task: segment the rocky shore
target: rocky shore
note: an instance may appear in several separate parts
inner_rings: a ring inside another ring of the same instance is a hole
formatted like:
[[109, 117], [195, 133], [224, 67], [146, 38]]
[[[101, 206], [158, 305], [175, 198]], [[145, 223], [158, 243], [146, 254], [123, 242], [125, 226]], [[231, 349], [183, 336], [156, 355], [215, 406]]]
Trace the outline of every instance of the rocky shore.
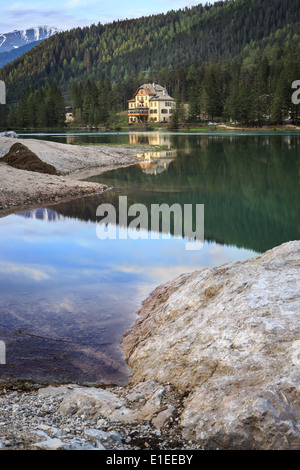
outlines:
[[[3, 217], [11, 213], [40, 207], [44, 205], [49, 205], [92, 194], [101, 194], [107, 187], [101, 184], [79, 181], [93, 174], [100, 174], [106, 171], [124, 166], [132, 165], [142, 160], [136, 155], [137, 150], [120, 147], [114, 148], [100, 145], [90, 146], [79, 146], [39, 140], [35, 139], [24, 139], [5, 137], [0, 137], [0, 217]], [[12, 145], [17, 142], [25, 145], [44, 162], [54, 167], [60, 175], [51, 175], [13, 168], [1, 160], [9, 151]]]
[[[190, 443], [182, 441], [177, 412], [180, 408], [181, 399], [172, 387], [148, 382], [135, 389], [116, 387], [101, 388], [95, 387], [82, 387], [72, 384], [55, 387], [29, 384], [0, 386], [0, 450], [146, 450], [190, 449], [195, 447]], [[165, 412], [169, 407], [172, 402], [172, 413]]]
[[0, 446], [2, 450], [25, 449], [155, 450], [161, 449], [292, 450], [300, 449], [300, 241], [294, 241], [282, 245], [252, 259], [186, 274], [159, 287], [146, 299], [131, 330], [125, 335], [121, 346], [132, 371], [131, 383], [122, 387], [86, 387], [73, 384], [55, 386], [29, 385], [22, 391], [12, 384], [1, 388]]

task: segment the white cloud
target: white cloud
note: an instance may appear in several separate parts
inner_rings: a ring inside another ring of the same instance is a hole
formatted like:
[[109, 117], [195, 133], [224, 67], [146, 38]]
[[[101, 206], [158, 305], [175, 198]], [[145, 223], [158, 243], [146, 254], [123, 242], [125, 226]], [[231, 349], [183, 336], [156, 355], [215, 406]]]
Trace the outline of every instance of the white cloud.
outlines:
[[14, 274], [21, 275], [34, 280], [37, 281], [42, 281], [50, 279], [50, 277], [47, 273], [40, 269], [36, 267], [32, 266], [26, 266], [21, 264], [13, 263], [0, 262], [0, 272], [6, 274]]

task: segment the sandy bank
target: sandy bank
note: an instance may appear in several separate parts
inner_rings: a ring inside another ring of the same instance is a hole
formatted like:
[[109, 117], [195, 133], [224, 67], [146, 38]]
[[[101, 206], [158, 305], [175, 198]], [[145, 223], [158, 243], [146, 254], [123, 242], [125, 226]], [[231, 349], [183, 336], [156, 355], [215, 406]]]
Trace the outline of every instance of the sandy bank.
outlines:
[[134, 164], [141, 159], [135, 156], [136, 149], [131, 149], [119, 147], [115, 148], [100, 145], [92, 146], [77, 146], [33, 139], [16, 139], [0, 137], [0, 160], [15, 142], [23, 143], [43, 161], [54, 166], [62, 176], [55, 176], [15, 169], [0, 161], [0, 218], [11, 213], [51, 204], [86, 195], [102, 193], [106, 186], [101, 184], [78, 181], [94, 174], [100, 174], [111, 169]]

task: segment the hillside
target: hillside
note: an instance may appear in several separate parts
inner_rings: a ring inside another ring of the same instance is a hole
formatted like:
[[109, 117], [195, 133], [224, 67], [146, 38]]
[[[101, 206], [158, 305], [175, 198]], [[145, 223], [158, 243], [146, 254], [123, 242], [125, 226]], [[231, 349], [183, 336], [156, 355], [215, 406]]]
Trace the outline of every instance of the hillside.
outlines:
[[75, 116], [74, 125], [119, 125], [115, 114], [127, 108], [127, 102], [142, 83], [155, 81], [167, 87], [168, 93], [177, 100], [177, 108], [171, 123], [174, 129], [178, 122], [194, 123], [208, 119], [233, 122], [248, 126], [274, 125], [288, 123], [300, 124], [299, 108], [291, 101], [292, 83], [300, 78], [300, 0], [225, 0], [212, 5], [198, 6], [133, 20], [118, 21], [105, 25], [98, 24], [57, 34], [39, 44], [33, 49], [0, 70], [0, 78], [7, 84], [7, 103], [13, 105], [10, 110], [1, 110], [0, 123], [1, 127], [28, 128], [56, 126], [64, 121], [64, 108], [67, 103], [73, 105]]
[[20, 57], [24, 54], [29, 51], [34, 47], [42, 41], [34, 41], [19, 47], [6, 52], [0, 52], [0, 68], [4, 67], [7, 64], [15, 60]]
[[161, 71], [212, 61], [229, 60], [235, 57], [252, 60], [253, 56], [266, 51], [273, 62], [280, 58], [285, 48], [294, 44], [299, 48], [300, 30], [300, 0], [226, 0], [210, 5], [200, 5], [182, 10], [137, 19], [114, 22], [106, 25], [99, 24], [84, 28], [78, 28], [52, 36], [22, 57], [4, 67], [0, 72], [0, 76], [8, 85], [8, 100], [15, 101], [29, 87], [38, 88], [45, 85], [47, 80], [55, 81], [63, 91], [69, 91], [74, 81], [98, 80], [102, 78], [108, 78], [113, 81], [126, 79], [131, 75], [137, 76], [158, 75]]

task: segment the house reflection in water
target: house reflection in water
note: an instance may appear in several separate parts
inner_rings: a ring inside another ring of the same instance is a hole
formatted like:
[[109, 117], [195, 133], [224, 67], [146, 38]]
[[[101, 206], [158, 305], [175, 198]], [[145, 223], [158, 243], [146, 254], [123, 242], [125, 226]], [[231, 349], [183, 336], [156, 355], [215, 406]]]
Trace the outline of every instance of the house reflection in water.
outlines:
[[164, 146], [169, 148], [170, 149], [172, 147], [171, 142], [171, 137], [170, 135], [157, 133], [145, 134], [139, 133], [141, 134], [136, 134], [130, 133], [128, 137], [129, 139], [129, 144], [134, 144], [132, 145], [141, 144], [146, 144], [156, 146]]
[[171, 162], [175, 159], [176, 155], [176, 151], [165, 151], [161, 152], [147, 152], [138, 156], [143, 157], [143, 162], [139, 163], [140, 167], [144, 173], [153, 175], [157, 175], [167, 170]]

